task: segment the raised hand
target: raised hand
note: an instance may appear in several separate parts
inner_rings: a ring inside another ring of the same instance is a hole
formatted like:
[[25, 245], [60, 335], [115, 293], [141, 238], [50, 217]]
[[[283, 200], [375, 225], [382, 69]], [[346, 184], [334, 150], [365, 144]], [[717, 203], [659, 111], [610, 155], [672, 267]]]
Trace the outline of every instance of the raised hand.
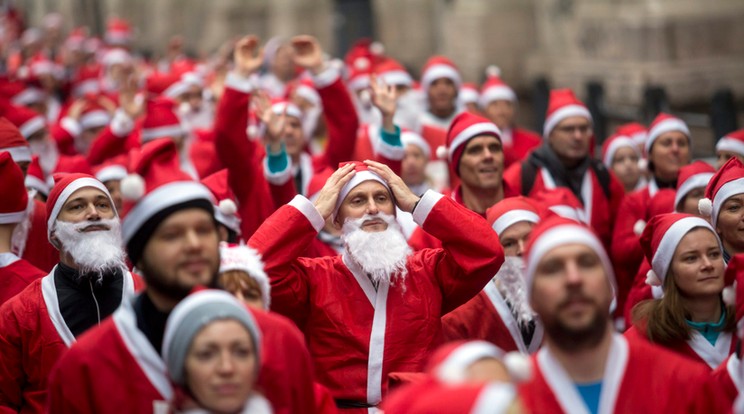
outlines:
[[264, 58], [264, 53], [263, 49], [259, 47], [259, 40], [257, 36], [253, 35], [249, 35], [242, 38], [235, 43], [233, 58], [236, 72], [243, 77], [248, 77], [257, 70], [259, 69], [263, 62]]
[[132, 72], [125, 80], [120, 89], [119, 94], [119, 107], [132, 119], [136, 119], [143, 113], [144, 107], [143, 102], [137, 98], [138, 86], [138, 81], [137, 76]]
[[286, 124], [286, 106], [283, 114], [275, 114], [272, 109], [271, 100], [266, 91], [259, 91], [252, 96], [251, 103], [256, 114], [266, 127], [266, 135], [265, 137], [273, 152], [279, 151], [284, 129]]
[[71, 104], [67, 112], [66, 117], [79, 121], [82, 114], [88, 104], [87, 100], [84, 98], [78, 98]]
[[336, 170], [328, 179], [323, 187], [319, 192], [314, 204], [316, 208], [323, 218], [327, 220], [334, 211], [341, 189], [348, 183], [355, 174], [354, 165], [353, 163], [349, 163]]
[[385, 164], [370, 160], [365, 160], [364, 162], [372, 172], [376, 173], [387, 182], [392, 192], [398, 206], [402, 211], [411, 212], [420, 198], [412, 192], [399, 176], [397, 175]]
[[308, 35], [300, 35], [292, 38], [291, 40], [291, 44], [294, 50], [294, 54], [293, 59], [295, 64], [304, 68], [316, 75], [322, 72], [325, 66], [325, 63], [323, 57], [323, 51], [318, 41], [315, 37]]
[[397, 107], [397, 92], [394, 86], [386, 84], [373, 73], [370, 78], [370, 84], [372, 92], [372, 103], [382, 113], [383, 125], [382, 125], [385, 130], [392, 132], [395, 130], [393, 122], [393, 118]]

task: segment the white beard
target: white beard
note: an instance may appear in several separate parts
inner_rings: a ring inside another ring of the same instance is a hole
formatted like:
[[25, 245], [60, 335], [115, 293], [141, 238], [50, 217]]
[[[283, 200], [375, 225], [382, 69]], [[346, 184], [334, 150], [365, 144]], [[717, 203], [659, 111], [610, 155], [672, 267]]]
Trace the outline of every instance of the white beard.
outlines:
[[522, 326], [535, 318], [535, 314], [529, 305], [527, 297], [526, 281], [525, 276], [525, 265], [524, 260], [520, 257], [514, 256], [510, 256], [505, 258], [504, 262], [494, 278], [497, 288], [507, 302], [511, 304], [513, 313], [516, 317], [518, 324]]
[[52, 139], [45, 139], [41, 141], [37, 140], [29, 144], [31, 152], [39, 157], [39, 162], [42, 170], [45, 176], [51, 175], [57, 165], [59, 158], [59, 153], [55, 143], [50, 140]]
[[32, 221], [33, 211], [35, 207], [34, 198], [37, 190], [30, 190], [28, 193], [28, 201], [23, 220], [19, 223], [17, 225], [13, 231], [11, 238], [11, 251], [15, 253], [18, 257], [22, 257], [24, 253], [28, 235], [32, 225]]
[[[366, 215], [358, 219], [347, 219], [343, 226], [343, 238], [346, 250], [353, 261], [355, 261], [370, 278], [376, 286], [380, 281], [391, 282], [399, 281], [403, 284], [408, 272], [406, 265], [408, 257], [412, 251], [407, 242], [397, 221], [394, 216], [381, 213], [375, 215]], [[368, 232], [360, 228], [365, 221], [375, 218], [382, 218], [388, 225], [387, 229], [379, 232]]]
[[[125, 255], [122, 244], [120, 221], [117, 217], [113, 219], [102, 219], [98, 221], [88, 221], [77, 223], [69, 223], [61, 221], [56, 221], [54, 231], [65, 252], [69, 253], [72, 258], [78, 266], [81, 275], [93, 273], [97, 274], [99, 283], [106, 274], [116, 270], [126, 271]], [[90, 232], [82, 232], [81, 230], [92, 225], [105, 225], [110, 229]]]

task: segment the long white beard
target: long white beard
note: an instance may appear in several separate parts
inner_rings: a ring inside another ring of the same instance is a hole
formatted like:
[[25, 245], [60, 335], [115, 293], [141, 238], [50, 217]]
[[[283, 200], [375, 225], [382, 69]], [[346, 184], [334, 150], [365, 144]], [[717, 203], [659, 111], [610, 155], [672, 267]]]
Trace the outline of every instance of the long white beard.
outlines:
[[32, 225], [32, 221], [33, 211], [35, 207], [34, 198], [37, 190], [30, 190], [28, 193], [28, 201], [23, 220], [19, 223], [17, 225], [13, 231], [11, 238], [11, 251], [15, 253], [18, 257], [22, 257], [24, 253], [27, 241], [28, 235]]
[[525, 325], [535, 318], [535, 314], [529, 305], [527, 297], [526, 281], [524, 276], [525, 270], [525, 263], [521, 257], [513, 256], [504, 258], [506, 259], [493, 279], [505, 300], [511, 304], [512, 311], [520, 325]]
[[[343, 238], [347, 252], [370, 278], [372, 282], [376, 284], [382, 281], [394, 283], [397, 281], [404, 282], [408, 272], [406, 265], [408, 257], [411, 253], [411, 249], [407, 243], [400, 226], [394, 216], [381, 213], [377, 215], [366, 215], [358, 219], [348, 219], [343, 226]], [[379, 232], [368, 232], [360, 228], [365, 221], [375, 218], [382, 218], [388, 225], [387, 229]]]
[[[70, 223], [56, 220], [54, 231], [63, 248], [72, 258], [78, 266], [81, 275], [93, 273], [98, 275], [99, 283], [106, 274], [116, 270], [126, 270], [125, 254], [122, 245], [120, 221], [117, 217], [113, 219], [103, 219], [96, 221], [88, 221], [77, 223]], [[88, 232], [80, 231], [91, 225], [105, 225], [110, 229]]]

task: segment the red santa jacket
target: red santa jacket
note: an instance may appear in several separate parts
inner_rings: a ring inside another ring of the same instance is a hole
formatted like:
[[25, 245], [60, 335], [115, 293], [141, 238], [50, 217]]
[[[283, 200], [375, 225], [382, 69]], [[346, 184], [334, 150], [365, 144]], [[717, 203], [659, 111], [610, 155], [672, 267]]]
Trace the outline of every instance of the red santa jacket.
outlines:
[[[148, 413], [168, 412], [170, 402], [174, 396], [174, 389], [167, 375], [165, 364], [144, 334], [138, 329], [132, 303], [129, 299], [109, 318], [99, 326], [86, 332], [80, 339], [59, 361], [49, 377], [48, 412], [58, 413]], [[291, 323], [277, 316], [260, 311], [251, 310], [262, 333], [262, 348], [264, 352], [257, 387], [271, 403], [275, 413], [314, 413], [314, 392], [309, 357], [301, 337]]]
[[47, 273], [11, 253], [0, 253], [0, 306], [22, 291], [32, 282], [45, 276]]
[[653, 287], [646, 283], [646, 275], [649, 270], [651, 270], [651, 266], [646, 259], [643, 259], [640, 267], [637, 272], [627, 296], [624, 306], [624, 312], [626, 327], [629, 327], [633, 325], [632, 315], [634, 307], [645, 300], [650, 300], [656, 298], [661, 298], [662, 292], [660, 287]]
[[507, 168], [516, 162], [522, 161], [534, 149], [538, 147], [542, 144], [542, 138], [537, 134], [531, 131], [524, 129], [515, 127], [510, 131], [511, 135], [507, 137], [506, 134], [507, 131], [502, 131], [502, 139], [504, 155], [504, 167]]
[[491, 342], [506, 352], [517, 351], [527, 354], [531, 354], [537, 351], [542, 343], [543, 333], [543, 325], [536, 320], [536, 327], [530, 344], [526, 346], [516, 319], [494, 283], [488, 283], [481, 292], [468, 302], [442, 317], [442, 327], [445, 341], [470, 340], [483, 340]]
[[[694, 401], [699, 393], [703, 391], [708, 374], [704, 366], [686, 359], [649, 343], [628, 341], [619, 334], [614, 334], [603, 379], [598, 412], [602, 414], [619, 413], [684, 413]], [[589, 412], [576, 387], [564, 369], [546, 346], [545, 347], [532, 357], [534, 370], [532, 380], [520, 386], [519, 393], [526, 410], [533, 413], [552, 413], [581, 414]]]
[[409, 257], [407, 263], [408, 273], [404, 282], [381, 282], [376, 290], [367, 276], [347, 255], [321, 258], [298, 258], [323, 226], [324, 220], [308, 200], [300, 196], [271, 216], [247, 243], [261, 252], [272, 286], [272, 309], [288, 316], [303, 330], [315, 364], [318, 381], [329, 389], [335, 398], [377, 405], [386, 392], [388, 372], [414, 372], [423, 370], [428, 356], [441, 342], [441, 316], [467, 301], [480, 291], [503, 262], [503, 251], [495, 234], [485, 220], [440, 194], [430, 191], [422, 197], [413, 215], [415, 220], [444, 242], [444, 248], [419, 251]]
[[[584, 212], [589, 224], [598, 235], [606, 247], [610, 247], [613, 225], [617, 216], [618, 208], [624, 196], [624, 188], [614, 175], [610, 174], [609, 192], [611, 197], [606, 196], [596, 175], [592, 168], [588, 168], [582, 183], [581, 191], [584, 202]], [[538, 168], [532, 188], [528, 194], [524, 194], [522, 187], [522, 163], [515, 163], [505, 171], [503, 180], [515, 193], [527, 196], [532, 196], [541, 191], [556, 188], [555, 181], [548, 170], [544, 168]]]
[[48, 272], [59, 262], [59, 253], [57, 249], [51, 245], [48, 239], [47, 231], [46, 208], [45, 203], [34, 199], [34, 208], [30, 218], [26, 218], [31, 221], [22, 258], [43, 271]]
[[[657, 344], [669, 350], [686, 357], [694, 361], [704, 364], [711, 370], [715, 369], [723, 363], [736, 349], [736, 342], [731, 332], [721, 332], [718, 337], [714, 345], [710, 344], [704, 336], [694, 329], [691, 329], [691, 336], [689, 340], [668, 345]], [[623, 334], [630, 343], [645, 342], [650, 342], [646, 334], [643, 321], [633, 326]]]
[[[33, 282], [19, 294], [0, 307], [0, 385], [0, 412], [4, 408], [23, 413], [43, 413], [45, 404], [47, 380], [54, 364], [76, 339], [65, 323], [59, 305], [54, 282], [54, 269], [50, 274]], [[122, 298], [133, 294], [138, 284], [137, 279], [128, 274], [124, 279], [124, 293]]]
[[735, 401], [744, 388], [744, 384], [742, 384], [742, 368], [740, 358], [734, 353], [725, 362], [714, 369], [708, 381], [711, 389], [715, 389], [719, 391], [713, 398], [707, 397], [703, 402], [708, 406], [716, 406], [715, 412], [731, 412]]

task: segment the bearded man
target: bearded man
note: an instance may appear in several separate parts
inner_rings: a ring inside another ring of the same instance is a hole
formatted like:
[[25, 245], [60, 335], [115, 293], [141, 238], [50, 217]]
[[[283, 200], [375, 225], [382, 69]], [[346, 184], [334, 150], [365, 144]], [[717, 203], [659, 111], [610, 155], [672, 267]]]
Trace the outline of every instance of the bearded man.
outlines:
[[86, 174], [59, 175], [47, 203], [47, 224], [49, 241], [60, 251], [60, 262], [48, 275], [33, 282], [20, 293], [0, 307], [0, 408], [22, 413], [42, 413], [45, 409], [47, 379], [52, 367], [62, 354], [88, 329], [99, 324], [116, 309], [125, 298], [133, 293], [139, 284], [127, 270], [122, 245], [119, 218], [110, 195], [101, 182]]
[[[387, 373], [422, 371], [431, 351], [440, 344], [441, 332], [440, 317], [470, 299], [482, 289], [503, 262], [503, 251], [496, 236], [484, 220], [452, 200], [430, 190], [420, 198], [411, 192], [402, 180], [386, 165], [372, 161], [344, 163], [330, 176], [314, 203], [299, 195], [271, 216], [250, 239], [249, 244], [261, 253], [272, 285], [272, 309], [293, 319], [304, 333], [314, 360], [318, 381], [328, 387], [340, 408], [355, 409], [359, 412], [372, 412], [387, 392]], [[443, 241], [444, 248], [411, 252], [394, 216], [396, 206], [403, 211], [410, 212], [417, 223]], [[340, 256], [316, 258], [299, 258], [329, 217], [343, 233], [344, 253]]]

